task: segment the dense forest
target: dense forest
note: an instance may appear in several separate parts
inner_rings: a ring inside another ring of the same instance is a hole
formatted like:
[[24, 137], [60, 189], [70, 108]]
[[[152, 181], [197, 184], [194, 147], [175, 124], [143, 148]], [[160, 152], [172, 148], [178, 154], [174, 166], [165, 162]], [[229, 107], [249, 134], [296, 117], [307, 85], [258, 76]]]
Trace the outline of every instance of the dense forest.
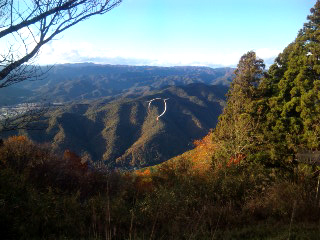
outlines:
[[[2, 239], [320, 239], [320, 176], [319, 172], [320, 126], [320, 1], [318, 0], [296, 38], [275, 60], [274, 64], [266, 71], [264, 61], [257, 57], [255, 51], [250, 51], [242, 56], [234, 73], [234, 78], [227, 94], [226, 106], [219, 117], [216, 127], [203, 138], [194, 142], [194, 149], [158, 165], [130, 171], [111, 170], [101, 162], [90, 164], [69, 150], [59, 155], [48, 145], [35, 143], [24, 136], [12, 136], [4, 140], [0, 148], [0, 230]], [[169, 143], [177, 146], [177, 141]]]

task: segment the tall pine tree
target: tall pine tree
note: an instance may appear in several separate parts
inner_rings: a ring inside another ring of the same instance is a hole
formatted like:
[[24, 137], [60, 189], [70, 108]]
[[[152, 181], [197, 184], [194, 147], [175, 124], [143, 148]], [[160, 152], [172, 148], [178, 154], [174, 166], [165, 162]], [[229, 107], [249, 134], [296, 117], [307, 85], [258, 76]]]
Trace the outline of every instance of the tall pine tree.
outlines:
[[274, 64], [269, 68], [269, 77], [265, 79], [260, 86], [264, 91], [264, 96], [267, 102], [268, 109], [266, 113], [266, 121], [262, 131], [268, 140], [270, 153], [271, 158], [282, 163], [290, 162], [294, 157], [295, 153], [301, 150], [312, 150], [319, 149], [320, 145], [320, 1], [318, 0], [307, 19], [308, 21], [300, 31], [295, 41], [288, 46], [276, 59]]
[[219, 119], [217, 126], [213, 134], [213, 140], [217, 147], [214, 156], [216, 162], [227, 161], [231, 158], [235, 159], [247, 155], [257, 143], [256, 130], [258, 126], [258, 123], [255, 118], [253, 112], [257, 95], [257, 87], [261, 79], [264, 75], [264, 71], [265, 65], [262, 60], [257, 58], [255, 52], [251, 51], [242, 56], [235, 72], [235, 77], [228, 93], [227, 105]]

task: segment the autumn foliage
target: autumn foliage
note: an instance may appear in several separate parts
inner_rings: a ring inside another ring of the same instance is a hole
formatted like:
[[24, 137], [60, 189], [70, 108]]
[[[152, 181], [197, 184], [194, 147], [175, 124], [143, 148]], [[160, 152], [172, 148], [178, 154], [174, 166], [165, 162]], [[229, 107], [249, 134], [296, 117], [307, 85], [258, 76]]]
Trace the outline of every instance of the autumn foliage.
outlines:
[[[158, 166], [127, 172], [112, 171], [97, 169], [82, 162], [81, 158], [68, 149], [61, 155], [52, 153], [49, 147], [35, 144], [27, 138], [18, 136], [7, 139], [0, 148], [0, 232], [3, 239], [32, 239], [63, 238], [94, 239], [136, 239], [147, 235], [157, 239], [164, 235], [171, 239], [185, 239], [180, 234], [197, 239], [210, 239], [215, 230], [217, 238], [223, 238], [223, 229], [247, 226], [251, 223], [264, 223], [267, 219], [288, 222], [291, 216], [292, 206], [291, 202], [296, 201], [295, 220], [317, 222], [319, 214], [314, 199], [316, 182], [305, 173], [303, 180], [299, 177], [297, 183], [293, 184], [284, 180], [279, 183], [279, 178], [259, 165], [245, 166], [240, 162], [245, 161], [245, 155], [239, 155], [229, 160], [229, 166], [221, 166], [220, 170], [210, 171], [209, 163], [201, 164], [201, 158], [211, 159], [200, 151], [213, 147], [209, 135], [197, 144], [196, 150], [179, 158], [171, 160]], [[191, 162], [187, 156], [195, 156]]]
[[84, 172], [88, 170], [88, 163], [83, 161], [77, 154], [73, 152], [68, 149], [64, 151], [63, 158], [69, 165], [76, 169], [78, 169], [84, 171]]
[[244, 154], [236, 154], [236, 156], [232, 156], [228, 162], [227, 161], [227, 166], [230, 167], [230, 166], [239, 164], [246, 158]]
[[26, 143], [28, 140], [26, 136], [21, 135], [19, 136], [12, 136], [7, 139], [7, 142], [10, 143], [20, 143], [18, 142], [22, 143]]

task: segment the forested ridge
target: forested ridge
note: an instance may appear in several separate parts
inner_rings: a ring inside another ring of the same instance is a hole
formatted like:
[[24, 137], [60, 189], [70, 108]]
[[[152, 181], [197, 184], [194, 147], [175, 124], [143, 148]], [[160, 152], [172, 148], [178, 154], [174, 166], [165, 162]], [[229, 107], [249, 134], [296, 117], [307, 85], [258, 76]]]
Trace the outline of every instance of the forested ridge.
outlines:
[[41, 101], [65, 103], [71, 101], [97, 99], [104, 97], [118, 98], [125, 97], [130, 97], [134, 98], [169, 86], [178, 86], [196, 83], [202, 83], [212, 85], [223, 85], [228, 86], [233, 79], [233, 68], [219, 68], [215, 69], [207, 67], [194, 67], [190, 66], [182, 67], [166, 67], [144, 66], [107, 65], [88, 63], [82, 63], [80, 64], [61, 64], [53, 66], [49, 66], [50, 71], [47, 70], [48, 67], [42, 67], [45, 74], [41, 80], [37, 81], [24, 81], [9, 88], [2, 88], [0, 91], [0, 107], [3, 106], [27, 102], [37, 102]]
[[[50, 111], [39, 121], [33, 123], [34, 127], [40, 126], [44, 129], [38, 131], [28, 130], [21, 130], [19, 134], [24, 134], [34, 141], [41, 143], [50, 143], [54, 150], [62, 152], [67, 148], [78, 154], [95, 162], [102, 161], [111, 168], [139, 168], [157, 164], [191, 149], [193, 140], [203, 137], [210, 129], [214, 128], [225, 104], [225, 95], [228, 88], [223, 86], [195, 83], [184, 86], [174, 86], [158, 90], [152, 91], [144, 96], [137, 97], [116, 99], [102, 98], [71, 103]], [[153, 101], [149, 108], [148, 101], [157, 98], [168, 98], [166, 114], [157, 121], [157, 117], [164, 110], [163, 100]], [[14, 135], [19, 132], [11, 132], [7, 134]]]
[[[266, 71], [264, 61], [257, 57], [255, 51], [250, 51], [242, 56], [234, 73], [235, 77], [228, 92], [226, 105], [215, 128], [204, 138], [194, 142], [194, 149], [158, 165], [133, 171], [112, 171], [102, 163], [91, 164], [68, 150], [59, 155], [55, 153], [46, 145], [38, 145], [23, 136], [9, 137], [0, 146], [0, 221], [1, 234], [6, 239], [29, 238], [127, 239], [319, 239], [320, 233], [319, 153], [320, 145], [320, 1], [318, 0], [296, 38], [275, 60], [274, 64]], [[308, 156], [307, 161], [300, 156]]]

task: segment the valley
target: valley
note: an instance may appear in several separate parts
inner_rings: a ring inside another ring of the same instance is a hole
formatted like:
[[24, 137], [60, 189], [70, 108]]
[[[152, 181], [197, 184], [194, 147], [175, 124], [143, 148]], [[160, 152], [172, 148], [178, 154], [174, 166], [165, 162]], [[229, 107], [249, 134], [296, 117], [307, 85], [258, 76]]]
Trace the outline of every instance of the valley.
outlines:
[[[139, 168], [160, 163], [193, 147], [193, 141], [203, 137], [210, 129], [214, 128], [225, 104], [225, 95], [228, 88], [223, 86], [211, 86], [197, 83], [179, 87], [173, 86], [159, 91], [155, 91], [147, 95], [136, 98], [124, 98], [111, 101], [107, 99], [90, 100], [71, 103], [48, 112], [41, 122], [34, 122], [35, 125], [44, 126], [43, 131], [31, 131], [25, 130], [21, 132], [37, 142], [47, 142], [52, 143], [53, 148], [58, 151], [69, 149], [80, 156], [96, 161], [102, 161], [111, 168]], [[148, 111], [148, 100], [159, 97], [168, 99], [166, 112], [157, 122], [157, 117], [163, 110], [163, 101], [154, 101]]]
[[[0, 133], [5, 137], [18, 134], [22, 134], [39, 143], [50, 143], [55, 151], [62, 152], [67, 149], [86, 159], [94, 162], [101, 161], [111, 168], [130, 169], [154, 165], [163, 162], [192, 148], [194, 140], [201, 138], [206, 135], [210, 129], [214, 128], [225, 104], [225, 95], [233, 75], [232, 70], [228, 68], [214, 69], [206, 67], [150, 67], [98, 65], [96, 64], [68, 64], [55, 66], [42, 81], [26, 81], [12, 88], [0, 89], [5, 92], [1, 97], [16, 105], [4, 106], [5, 101], [0, 101], [2, 105], [1, 111], [3, 116], [10, 116], [9, 112], [16, 114], [31, 110], [30, 106], [40, 106], [42, 102], [48, 106], [48, 112], [38, 120], [33, 122], [25, 129]], [[157, 121], [157, 117], [163, 110], [163, 101], [154, 101], [148, 111], [148, 101], [155, 98], [168, 98], [166, 114]], [[31, 130], [35, 128], [39, 131]]]

